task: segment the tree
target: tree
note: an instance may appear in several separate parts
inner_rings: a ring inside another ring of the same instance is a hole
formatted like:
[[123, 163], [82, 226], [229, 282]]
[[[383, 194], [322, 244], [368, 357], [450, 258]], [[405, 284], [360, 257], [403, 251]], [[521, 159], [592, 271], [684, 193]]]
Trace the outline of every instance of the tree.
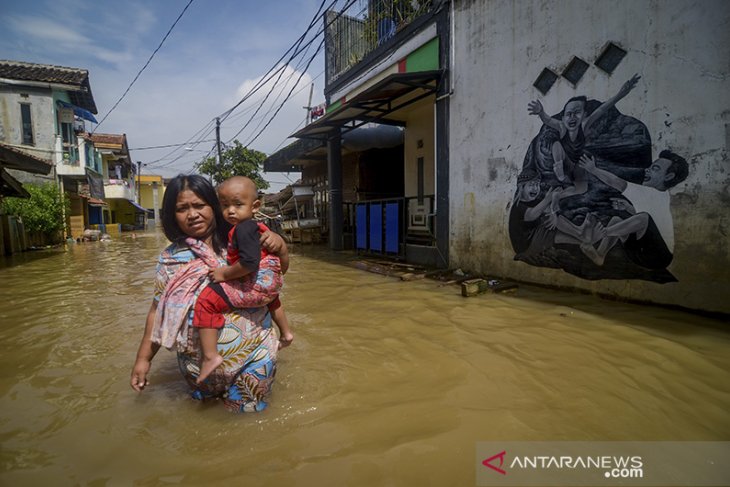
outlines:
[[70, 205], [68, 197], [65, 193], [61, 194], [57, 186], [52, 183], [46, 183], [41, 185], [31, 184], [22, 185], [30, 194], [30, 198], [22, 198], [10, 197], [2, 199], [2, 208], [7, 214], [19, 216], [22, 220], [26, 230], [30, 232], [40, 232], [53, 241], [57, 239], [65, 226], [64, 217], [64, 206], [67, 214], [69, 211]]
[[217, 163], [215, 157], [210, 157], [196, 164], [196, 169], [202, 174], [211, 176], [214, 183], [219, 184], [225, 180], [233, 176], [245, 176], [251, 178], [256, 184], [259, 190], [264, 190], [269, 188], [269, 184], [260, 173], [263, 168], [263, 162], [267, 156], [262, 152], [244, 147], [238, 140], [234, 140], [233, 146], [222, 152], [222, 159], [220, 164]]

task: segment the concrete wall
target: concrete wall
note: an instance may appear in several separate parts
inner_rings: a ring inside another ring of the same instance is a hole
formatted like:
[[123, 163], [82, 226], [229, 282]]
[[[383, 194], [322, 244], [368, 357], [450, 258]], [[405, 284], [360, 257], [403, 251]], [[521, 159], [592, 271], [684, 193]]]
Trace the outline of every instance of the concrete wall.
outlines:
[[[730, 204], [728, 154], [730, 139], [730, 3], [722, 0], [692, 0], [590, 2], [577, 0], [514, 2], [510, 0], [454, 1], [453, 62], [453, 93], [450, 99], [450, 158], [451, 264], [475, 271], [532, 282], [577, 288], [624, 298], [730, 313], [727, 291], [730, 286]], [[558, 213], [579, 228], [574, 244], [560, 242], [545, 224], [552, 217], [545, 211], [528, 227], [517, 211], [517, 190], [537, 172], [541, 175], [539, 194], [530, 205], [543, 200], [549, 191], [577, 187], [578, 173], [563, 183], [556, 177], [546, 128], [540, 118], [527, 112], [528, 102], [539, 99], [549, 117], [559, 114], [570, 97], [586, 95], [586, 117], [595, 106], [610, 100], [636, 72], [641, 76], [638, 84], [586, 133], [585, 152], [595, 154], [598, 168], [642, 185], [644, 170], [668, 148], [690, 163], [687, 179], [660, 195], [668, 200], [675, 243], [667, 266], [639, 266], [624, 241], [616, 241], [603, 262], [588, 257], [589, 248], [599, 251], [613, 223], [628, 220], [631, 215], [610, 206], [622, 196], [588, 173], [581, 178], [589, 185], [586, 193], [559, 201]], [[575, 55], [589, 64], [584, 75], [575, 85], [561, 76], [544, 96], [532, 85], [545, 67], [560, 75]], [[628, 52], [610, 75], [592, 64], [610, 41]], [[523, 246], [515, 245], [520, 229], [526, 239]]]
[[11, 145], [21, 146], [22, 140], [20, 103], [30, 104], [33, 129], [34, 142], [33, 146], [23, 146], [22, 148], [34, 156], [53, 161], [53, 152], [55, 148], [56, 119], [51, 89], [5, 85], [0, 85], [0, 140]]

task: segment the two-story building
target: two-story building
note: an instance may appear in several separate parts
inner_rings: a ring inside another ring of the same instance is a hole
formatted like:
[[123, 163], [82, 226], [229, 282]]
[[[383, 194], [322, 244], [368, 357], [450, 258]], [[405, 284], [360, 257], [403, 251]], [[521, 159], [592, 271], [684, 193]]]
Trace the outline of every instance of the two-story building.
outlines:
[[55, 169], [44, 174], [30, 174], [11, 169], [9, 170], [19, 181], [40, 183], [47, 181], [57, 183], [68, 196], [71, 204], [70, 211], [66, 216], [70, 236], [79, 237], [88, 224], [89, 199], [102, 204], [104, 195], [99, 183], [101, 158], [86, 134], [85, 124], [89, 122], [96, 123], [95, 115], [97, 111], [90, 85], [88, 70], [16, 61], [0, 61], [0, 141], [10, 148], [46, 162]]
[[265, 171], [302, 170], [302, 183], [313, 186], [316, 207], [329, 209], [320, 219], [328, 229], [330, 246], [335, 249], [352, 246], [362, 251], [400, 257], [412, 262], [445, 267], [448, 261], [448, 109], [449, 22], [448, 9], [439, 1], [406, 2], [395, 0], [358, 1], [342, 12], [328, 12], [325, 16], [325, 87], [326, 109], [325, 114], [293, 135], [301, 140], [267, 158]]
[[148, 225], [161, 226], [160, 214], [165, 188], [163, 176], [150, 174], [138, 174], [137, 181], [139, 196], [139, 204], [147, 210]]
[[138, 203], [137, 182], [136, 175], [138, 171], [137, 165], [132, 161], [127, 142], [126, 134], [115, 134], [93, 133], [89, 137], [101, 155], [101, 173], [103, 180], [105, 199], [108, 206], [102, 209], [103, 222], [106, 226], [106, 232], [115, 235], [121, 231], [145, 228], [147, 212], [145, 208]]
[[[341, 249], [349, 202], [354, 204], [354, 246], [360, 250], [400, 256], [412, 262], [428, 262], [526, 282], [577, 289], [612, 297], [730, 313], [725, 291], [730, 285], [730, 223], [727, 192], [730, 176], [727, 165], [730, 127], [730, 4], [720, 0], [640, 0], [621, 2], [476, 0], [422, 1], [374, 0], [354, 3], [360, 9], [326, 14], [326, 114], [294, 135], [320, 143], [316, 148], [290, 146], [286, 158], [274, 153], [266, 170], [302, 169], [304, 179], [316, 169], [326, 180], [331, 247]], [[345, 137], [372, 122], [404, 128], [401, 159], [384, 155], [371, 162], [363, 158], [368, 150], [349, 152]], [[367, 178], [380, 170], [372, 195], [402, 184], [403, 202], [361, 194], [349, 201], [349, 191], [368, 187]], [[420, 225], [424, 239], [415, 239]]]

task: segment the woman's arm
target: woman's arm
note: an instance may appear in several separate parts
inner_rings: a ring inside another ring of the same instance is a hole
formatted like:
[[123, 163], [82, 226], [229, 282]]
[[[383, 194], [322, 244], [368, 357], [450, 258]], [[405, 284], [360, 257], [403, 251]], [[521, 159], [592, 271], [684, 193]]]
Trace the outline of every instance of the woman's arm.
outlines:
[[147, 376], [151, 366], [151, 362], [161, 345], [152, 342], [151, 338], [157, 306], [157, 301], [153, 301], [147, 316], [144, 333], [137, 354], [136, 360], [131, 374], [130, 383], [131, 387], [138, 392], [142, 391], [148, 383]]
[[287, 245], [282, 237], [278, 234], [269, 230], [262, 233], [260, 239], [260, 244], [269, 252], [278, 256], [281, 264], [282, 273], [286, 273], [289, 266], [289, 258]]

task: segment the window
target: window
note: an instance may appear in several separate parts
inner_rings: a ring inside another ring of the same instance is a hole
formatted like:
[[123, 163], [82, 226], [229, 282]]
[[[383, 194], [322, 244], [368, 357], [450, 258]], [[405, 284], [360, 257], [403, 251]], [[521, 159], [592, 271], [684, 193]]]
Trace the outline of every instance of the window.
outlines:
[[534, 88], [535, 87], [544, 95], [549, 91], [558, 78], [558, 75], [548, 68], [544, 68], [540, 75], [538, 77], [533, 84]]
[[574, 56], [571, 61], [562, 73], [562, 76], [572, 83], [573, 85], [577, 85], [577, 84], [587, 70], [589, 65], [586, 62], [579, 58]]
[[604, 49], [597, 60], [595, 61], [595, 65], [610, 75], [622, 60], [627, 53], [628, 52], [611, 42], [609, 42]]
[[31, 113], [31, 104], [20, 103], [21, 115], [21, 121], [22, 125], [21, 129], [22, 139], [22, 145], [34, 145], [33, 134], [32, 118]]

